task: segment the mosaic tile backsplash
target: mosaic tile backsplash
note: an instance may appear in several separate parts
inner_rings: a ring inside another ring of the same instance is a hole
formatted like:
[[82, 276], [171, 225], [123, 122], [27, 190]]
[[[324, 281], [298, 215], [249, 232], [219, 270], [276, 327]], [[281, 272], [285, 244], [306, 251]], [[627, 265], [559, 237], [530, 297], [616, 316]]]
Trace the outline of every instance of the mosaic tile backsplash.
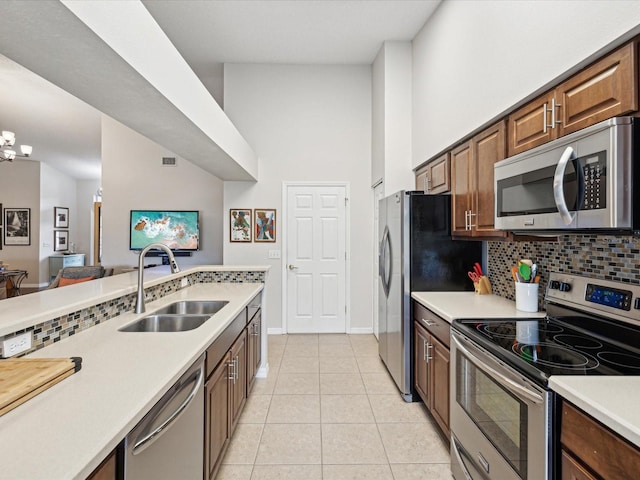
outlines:
[[515, 289], [510, 270], [516, 264], [518, 259], [528, 258], [537, 264], [540, 277], [539, 305], [542, 309], [549, 273], [553, 271], [570, 274], [587, 275], [597, 279], [623, 282], [633, 284], [640, 284], [640, 237], [593, 235], [561, 235], [554, 241], [528, 242], [488, 242], [488, 274], [494, 293], [515, 301]]
[[[0, 355], [2, 355], [2, 341], [29, 331], [33, 331], [33, 348], [19, 356], [38, 350], [58, 341], [99, 324], [123, 313], [133, 310], [136, 300], [136, 294], [132, 293], [127, 295], [58, 317], [34, 326], [0, 337]], [[234, 272], [196, 272], [186, 276], [189, 285], [201, 283], [263, 283], [265, 279], [265, 273], [252, 271], [236, 271]], [[145, 301], [150, 302], [161, 298], [181, 289], [182, 277], [145, 289]]]

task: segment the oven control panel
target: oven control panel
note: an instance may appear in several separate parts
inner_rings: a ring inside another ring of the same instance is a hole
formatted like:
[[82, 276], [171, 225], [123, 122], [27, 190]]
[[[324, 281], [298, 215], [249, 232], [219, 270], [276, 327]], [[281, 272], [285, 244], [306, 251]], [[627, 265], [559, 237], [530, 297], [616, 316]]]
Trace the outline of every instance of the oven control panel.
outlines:
[[625, 321], [630, 321], [640, 324], [640, 285], [596, 279], [589, 277], [551, 272], [545, 297], [545, 301], [571, 307], [598, 314], [603, 314]]
[[628, 311], [631, 307], [632, 297], [632, 292], [609, 287], [605, 287], [597, 284], [588, 283], [586, 287], [585, 296], [586, 301]]

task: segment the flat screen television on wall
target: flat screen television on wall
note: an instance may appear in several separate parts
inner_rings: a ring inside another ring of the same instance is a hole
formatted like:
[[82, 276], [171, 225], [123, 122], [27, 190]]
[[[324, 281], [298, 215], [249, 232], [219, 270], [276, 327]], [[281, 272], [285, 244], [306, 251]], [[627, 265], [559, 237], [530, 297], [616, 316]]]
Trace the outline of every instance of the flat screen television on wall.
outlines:
[[130, 210], [130, 250], [140, 250], [153, 243], [160, 243], [164, 244], [174, 251], [194, 251], [199, 250], [199, 211], [171, 211], [149, 210]]

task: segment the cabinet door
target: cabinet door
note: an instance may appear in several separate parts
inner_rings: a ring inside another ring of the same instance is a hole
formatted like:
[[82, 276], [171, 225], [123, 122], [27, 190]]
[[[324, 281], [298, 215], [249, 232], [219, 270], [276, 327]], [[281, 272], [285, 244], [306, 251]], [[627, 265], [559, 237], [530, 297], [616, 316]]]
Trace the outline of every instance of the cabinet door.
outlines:
[[492, 237], [507, 236], [506, 232], [498, 231], [494, 229], [495, 210], [494, 187], [494, 164], [506, 157], [505, 122], [502, 121], [477, 135], [473, 139], [473, 152], [475, 165], [472, 171], [475, 177], [473, 183], [475, 185], [472, 206], [472, 212], [476, 215], [472, 216], [473, 236], [488, 236]]
[[234, 430], [246, 401], [247, 395], [247, 337], [245, 329], [230, 349], [231, 361], [233, 365], [233, 378], [230, 382], [231, 394], [230, 406], [231, 432]]
[[229, 352], [214, 370], [205, 385], [205, 464], [206, 480], [215, 478], [220, 461], [231, 437], [231, 428], [229, 416], [231, 394], [230, 389], [230, 379], [233, 371], [231, 359]]
[[420, 326], [418, 322], [414, 322], [414, 384], [417, 391], [427, 407], [429, 407], [430, 400], [429, 395], [430, 394], [428, 364], [426, 360], [427, 347], [429, 340], [429, 335], [424, 328]]
[[470, 173], [472, 153], [472, 142], [468, 141], [452, 150], [451, 155], [452, 203], [452, 234], [459, 236], [471, 236], [471, 231], [467, 228], [468, 220], [468, 212], [471, 208], [471, 196]]
[[449, 153], [447, 153], [429, 163], [428, 168], [427, 189], [427, 193], [434, 194], [444, 193], [450, 191], [450, 162]]
[[567, 134], [589, 126], [606, 119], [638, 110], [637, 87], [636, 47], [635, 43], [631, 43], [616, 51], [559, 85], [556, 90], [556, 100], [559, 104], [560, 122], [558, 131], [559, 136]]
[[415, 186], [416, 190], [421, 191], [427, 192], [427, 184], [428, 170], [428, 166], [425, 166], [416, 171], [416, 181]]
[[565, 450], [562, 450], [561, 473], [561, 480], [598, 480], [593, 475], [576, 460]]
[[432, 385], [431, 389], [432, 395], [432, 406], [431, 411], [433, 416], [448, 438], [450, 434], [449, 427], [449, 386], [449, 373], [450, 353], [449, 349], [433, 336], [429, 340], [432, 346], [430, 350], [430, 362]]
[[116, 450], [114, 450], [108, 456], [90, 475], [86, 480], [117, 480], [117, 459]]
[[509, 134], [508, 145], [508, 155], [511, 156], [517, 154], [548, 142], [556, 137], [556, 128], [549, 124], [551, 120], [550, 113], [555, 92], [551, 91], [546, 94], [526, 104], [522, 107], [511, 114], [508, 118], [508, 130]]
[[261, 363], [261, 343], [262, 339], [261, 328], [261, 311], [257, 312], [247, 328], [248, 342], [247, 382], [247, 393], [251, 391], [254, 384], [256, 375]]

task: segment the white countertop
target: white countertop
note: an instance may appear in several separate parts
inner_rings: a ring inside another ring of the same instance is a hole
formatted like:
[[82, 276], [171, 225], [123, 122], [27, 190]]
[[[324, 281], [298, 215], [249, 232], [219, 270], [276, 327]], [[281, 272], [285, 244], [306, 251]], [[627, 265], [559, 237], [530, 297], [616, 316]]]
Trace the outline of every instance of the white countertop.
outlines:
[[[117, 332], [118, 328], [144, 315], [126, 313], [33, 353], [31, 357], [83, 357], [81, 370], [0, 418], [0, 479], [23, 480], [57, 480], [82, 479], [92, 472], [171, 386], [263, 287], [263, 283], [208, 283], [194, 285], [147, 304], [147, 313], [178, 300], [228, 300], [228, 304], [200, 327], [191, 331], [175, 333], [141, 333]], [[72, 288], [97, 283], [93, 281], [60, 289], [74, 305], [82, 303], [75, 296], [89, 294]], [[105, 287], [97, 286], [88, 290], [99, 292], [90, 303], [96, 303], [95, 298], [114, 294]], [[60, 303], [60, 299], [35, 300], [38, 294], [29, 294], [21, 299], [33, 298], [37, 305]], [[120, 278], [114, 277], [114, 288], [129, 289]], [[157, 280], [155, 272], [145, 270], [145, 277]], [[181, 273], [207, 270], [200, 266]], [[244, 266], [227, 270], [253, 270]]]
[[560, 395], [611, 429], [640, 448], [640, 409], [637, 408], [640, 395], [640, 376], [551, 376], [549, 382], [549, 386]]
[[[124, 273], [73, 285], [71, 290], [67, 287], [41, 291], [37, 293], [4, 299], [0, 305], [0, 336], [18, 331], [62, 315], [80, 310], [87, 307], [131, 293], [137, 292], [137, 271]], [[144, 283], [146, 288], [165, 282], [170, 278], [180, 278], [199, 271], [267, 271], [270, 266], [225, 266], [206, 265], [185, 267], [178, 274], [171, 274], [169, 266], [160, 266], [144, 269]]]
[[493, 294], [480, 295], [473, 292], [412, 292], [412, 298], [416, 300], [430, 310], [449, 322], [462, 318], [534, 318], [546, 316], [544, 311], [534, 312], [523, 312], [515, 309], [515, 302]]

